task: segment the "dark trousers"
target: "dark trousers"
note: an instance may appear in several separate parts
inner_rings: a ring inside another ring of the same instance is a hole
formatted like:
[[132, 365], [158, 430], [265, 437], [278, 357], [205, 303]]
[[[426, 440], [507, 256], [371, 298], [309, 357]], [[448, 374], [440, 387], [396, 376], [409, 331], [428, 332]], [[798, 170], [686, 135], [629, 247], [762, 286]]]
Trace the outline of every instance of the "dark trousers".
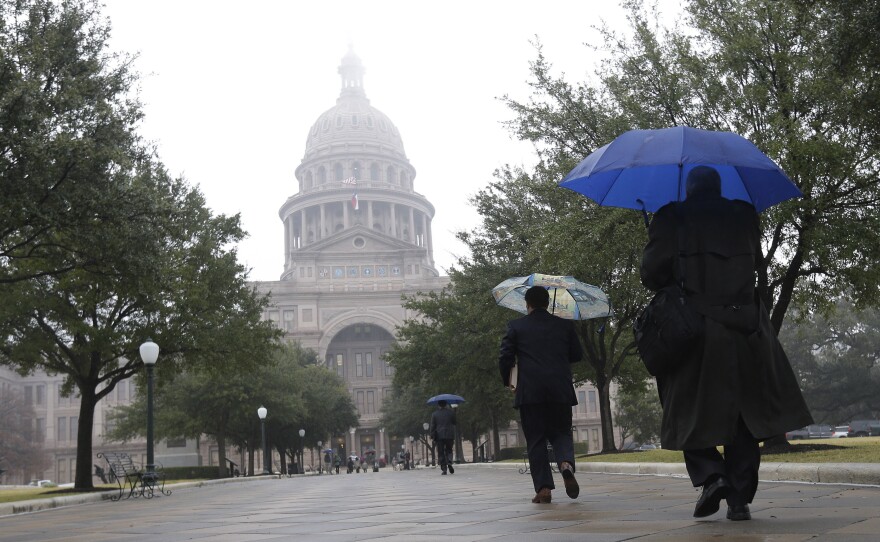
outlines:
[[439, 456], [439, 463], [443, 472], [446, 472], [448, 464], [452, 462], [453, 439], [436, 439], [437, 447], [437, 452]]
[[543, 488], [555, 489], [547, 446], [548, 441], [553, 447], [555, 458], [558, 464], [569, 462], [574, 469], [574, 454], [572, 434], [571, 430], [572, 420], [571, 404], [535, 404], [521, 405], [519, 409], [522, 428], [526, 438], [527, 449], [530, 471], [536, 493]]
[[760, 461], [760, 450], [758, 442], [740, 418], [733, 441], [723, 446], [724, 456], [715, 447], [695, 450], [684, 450], [684, 457], [689, 476], [694, 486], [698, 487], [712, 481], [719, 476], [724, 476], [735, 490], [727, 497], [727, 504], [733, 506], [751, 503], [757, 490]]

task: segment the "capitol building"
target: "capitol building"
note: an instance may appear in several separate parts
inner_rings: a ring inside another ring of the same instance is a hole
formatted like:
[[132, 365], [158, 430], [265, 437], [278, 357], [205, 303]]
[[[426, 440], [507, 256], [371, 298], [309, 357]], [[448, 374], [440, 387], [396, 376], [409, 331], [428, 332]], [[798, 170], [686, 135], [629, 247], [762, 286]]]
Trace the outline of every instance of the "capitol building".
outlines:
[[380, 430], [381, 405], [390, 398], [393, 370], [383, 359], [394, 341], [395, 329], [411, 316], [401, 305], [401, 296], [443, 289], [449, 278], [440, 276], [434, 264], [432, 226], [435, 210], [432, 204], [415, 190], [416, 169], [407, 158], [400, 132], [390, 118], [370, 104], [363, 83], [365, 70], [359, 58], [350, 50], [338, 68], [342, 86], [335, 105], [320, 115], [308, 131], [303, 159], [294, 172], [299, 190], [282, 204], [279, 213], [284, 229], [284, 268], [279, 281], [256, 283], [259, 292], [271, 295], [272, 306], [264, 315], [285, 332], [284, 336], [318, 352], [318, 358], [344, 379], [358, 410], [360, 426], [345, 435], [332, 436], [334, 445], [360, 454], [373, 448], [381, 455], [400, 448], [403, 441]]

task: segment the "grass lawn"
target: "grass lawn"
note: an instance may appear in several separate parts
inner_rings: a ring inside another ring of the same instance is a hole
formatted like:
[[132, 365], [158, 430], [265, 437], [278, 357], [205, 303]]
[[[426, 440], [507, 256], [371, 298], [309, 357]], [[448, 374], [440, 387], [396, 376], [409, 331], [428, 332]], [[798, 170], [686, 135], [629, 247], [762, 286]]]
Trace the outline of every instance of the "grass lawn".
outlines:
[[[775, 463], [880, 463], [880, 436], [859, 438], [815, 439], [791, 441], [791, 452], [762, 454], [762, 462]], [[638, 452], [624, 452], [583, 456], [578, 457], [578, 461], [594, 462], [679, 463], [683, 462], [682, 452], [658, 449]]]
[[[103, 491], [113, 491], [117, 492], [120, 490], [116, 484], [100, 484], [95, 486], [93, 490], [79, 490], [69, 487], [64, 488], [54, 487], [45, 487], [41, 488], [35, 487], [0, 489], [0, 503], [14, 502], [27, 500], [57, 497], [91, 493]], [[166, 485], [182, 482], [186, 482], [203, 481], [200, 479], [196, 480], [167, 480]]]

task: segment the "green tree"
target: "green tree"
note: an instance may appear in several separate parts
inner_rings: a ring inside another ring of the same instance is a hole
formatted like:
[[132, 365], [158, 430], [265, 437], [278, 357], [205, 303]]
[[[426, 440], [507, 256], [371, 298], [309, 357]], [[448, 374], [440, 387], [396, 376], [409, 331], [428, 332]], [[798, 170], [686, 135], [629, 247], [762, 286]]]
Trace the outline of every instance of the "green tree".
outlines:
[[634, 442], [643, 443], [651, 443], [659, 439], [662, 417], [662, 410], [657, 397], [657, 390], [653, 385], [649, 385], [640, 386], [634, 385], [621, 389], [617, 397], [616, 419], [622, 443], [631, 436]]
[[538, 47], [538, 58], [532, 65], [534, 95], [527, 103], [505, 98], [517, 117], [510, 124], [517, 137], [534, 142], [541, 152], [542, 162], [559, 180], [573, 163], [627, 129], [663, 127], [682, 124], [706, 129], [731, 130], [746, 137], [777, 161], [806, 195], [763, 213], [764, 251], [758, 276], [759, 294], [771, 312], [771, 321], [778, 332], [792, 303], [804, 308], [826, 306], [835, 295], [847, 291], [864, 307], [878, 302], [878, 231], [878, 149], [880, 124], [877, 112], [878, 44], [873, 32], [859, 32], [877, 21], [878, 2], [787, 0], [691, 0], [686, 3], [687, 18], [673, 29], [659, 28], [640, 1], [629, 1], [632, 36], [622, 37], [604, 27], [601, 49], [609, 55], [592, 80], [574, 85], [552, 75], [552, 67]]
[[109, 29], [99, 18], [97, 1], [1, 0], [0, 5], [0, 150], [0, 191], [0, 284], [45, 276], [57, 276], [77, 268], [96, 273], [107, 273], [101, 262], [112, 257], [115, 246], [92, 242], [113, 220], [120, 228], [137, 208], [113, 209], [121, 200], [131, 164], [147, 152], [139, 146], [135, 126], [142, 116], [139, 103], [130, 91], [137, 77], [130, 71], [130, 59], [108, 52], [105, 45]]
[[834, 309], [827, 314], [811, 313], [786, 324], [779, 336], [800, 380], [806, 400], [817, 422], [837, 424], [860, 418], [874, 419], [880, 415], [880, 398], [876, 392], [880, 381], [880, 315], [875, 307], [858, 311], [847, 298], [839, 298]]
[[[638, 214], [614, 209], [599, 209], [578, 195], [558, 188], [556, 170], [542, 162], [531, 175], [523, 171], [503, 170], [495, 181], [474, 196], [473, 201], [482, 216], [482, 222], [475, 231], [459, 234], [470, 249], [473, 260], [460, 262], [465, 275], [483, 268], [505, 270], [512, 276], [524, 276], [534, 272], [571, 276], [602, 288], [612, 302], [614, 318], [582, 321], [575, 325], [583, 345], [585, 362], [573, 365], [576, 382], [590, 381], [596, 386], [599, 396], [603, 451], [616, 450], [611, 407], [611, 382], [618, 380], [625, 384], [642, 380], [647, 376], [636, 355], [630, 325], [645, 301], [646, 295], [638, 280], [641, 247], [631, 240], [645, 240], [644, 226]], [[493, 285], [484, 284], [484, 297], [491, 303], [488, 293]], [[503, 321], [516, 315], [507, 310]]]
[[0, 387], [0, 470], [8, 476], [17, 476], [27, 482], [29, 477], [38, 474], [42, 477], [41, 473], [51, 466], [51, 462], [42, 445], [43, 439], [39, 436], [34, 434], [34, 424], [35, 414], [32, 406], [26, 403], [20, 392], [6, 387]]
[[[495, 305], [490, 293], [492, 287], [502, 280], [495, 269], [490, 269], [484, 274], [473, 271], [468, 274], [451, 269], [451, 284], [447, 290], [405, 298], [404, 306], [418, 316], [407, 320], [397, 331], [398, 341], [385, 358], [395, 367], [394, 386], [401, 403], [405, 398], [412, 411], [423, 412], [427, 398], [442, 393], [456, 393], [467, 400], [458, 410], [459, 418], [467, 420], [473, 412], [473, 431], [461, 433], [475, 444], [477, 436], [491, 429], [496, 451], [500, 446], [497, 430], [508, 425], [515, 415], [510, 394], [500, 383], [497, 360], [500, 342], [506, 321], [517, 314]], [[421, 425], [426, 419], [412, 419], [413, 435], [421, 433]], [[424, 395], [417, 397], [400, 392], [412, 386]]]

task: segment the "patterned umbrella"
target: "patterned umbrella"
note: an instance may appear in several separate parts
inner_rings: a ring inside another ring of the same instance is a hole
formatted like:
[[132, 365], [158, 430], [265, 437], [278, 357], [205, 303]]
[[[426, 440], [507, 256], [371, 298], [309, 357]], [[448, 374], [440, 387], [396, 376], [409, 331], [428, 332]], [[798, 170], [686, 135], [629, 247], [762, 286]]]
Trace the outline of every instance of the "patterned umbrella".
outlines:
[[569, 276], [557, 276], [535, 273], [529, 276], [509, 278], [493, 288], [492, 293], [497, 304], [526, 314], [525, 291], [534, 286], [543, 286], [549, 291], [550, 301], [549, 312], [563, 318], [577, 320], [583, 320], [611, 316], [611, 311], [609, 301], [605, 293], [599, 288], [579, 281]]

